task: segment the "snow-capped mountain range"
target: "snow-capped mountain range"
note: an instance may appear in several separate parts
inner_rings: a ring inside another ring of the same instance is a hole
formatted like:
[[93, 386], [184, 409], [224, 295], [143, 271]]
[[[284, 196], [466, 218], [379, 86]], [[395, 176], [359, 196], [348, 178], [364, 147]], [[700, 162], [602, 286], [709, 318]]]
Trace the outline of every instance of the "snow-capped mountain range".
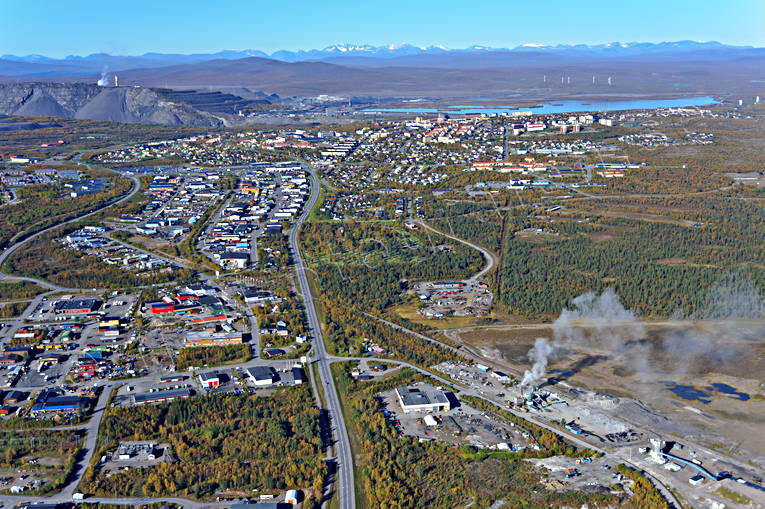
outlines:
[[230, 50], [204, 54], [182, 54], [148, 53], [137, 56], [121, 56], [98, 53], [85, 56], [69, 56], [59, 59], [36, 54], [23, 56], [9, 55], [0, 55], [0, 76], [13, 77], [58, 76], [75, 76], [81, 74], [122, 71], [129, 69], [146, 69], [200, 63], [216, 60], [236, 60], [248, 58], [270, 59], [289, 63], [305, 61], [324, 61], [342, 65], [358, 65], [380, 67], [389, 65], [402, 66], [423, 65], [431, 67], [490, 58], [496, 61], [509, 58], [517, 59], [526, 56], [533, 58], [653, 58], [666, 57], [671, 58], [693, 53], [707, 55], [711, 58], [738, 56], [762, 55], [765, 51], [761, 48], [725, 45], [718, 42], [692, 41], [654, 43], [642, 42], [621, 43], [617, 42], [593, 45], [548, 45], [528, 43], [511, 48], [493, 47], [478, 45], [457, 49], [436, 45], [422, 47], [406, 43], [377, 46], [366, 44], [337, 44], [320, 49], [301, 50], [297, 51], [281, 50], [270, 54], [257, 50]]

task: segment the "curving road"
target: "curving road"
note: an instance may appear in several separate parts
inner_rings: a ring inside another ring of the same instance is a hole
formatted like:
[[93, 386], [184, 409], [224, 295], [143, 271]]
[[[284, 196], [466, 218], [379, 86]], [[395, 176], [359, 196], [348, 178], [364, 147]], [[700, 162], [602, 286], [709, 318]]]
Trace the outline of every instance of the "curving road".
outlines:
[[[119, 199], [110, 203], [69, 220], [61, 222], [46, 228], [29, 236], [5, 249], [0, 255], [0, 267], [4, 263], [9, 256], [25, 244], [43, 234], [58, 227], [76, 222], [98, 213], [108, 208], [126, 201], [133, 197], [141, 189], [141, 184], [139, 180], [136, 176], [128, 176], [133, 183], [133, 187], [126, 195]], [[0, 272], [0, 280], [15, 280], [30, 281], [55, 290], [62, 291], [72, 291], [77, 289], [68, 288], [53, 284], [43, 280], [28, 277], [10, 276]], [[121, 176], [125, 176], [118, 172], [114, 172]]]
[[437, 234], [448, 238], [468, 246], [477, 250], [482, 254], [486, 261], [486, 266], [468, 280], [472, 281], [476, 281], [482, 278], [493, 269], [496, 264], [496, 258], [491, 252], [484, 248], [465, 240], [438, 230], [432, 227], [421, 220], [414, 221], [425, 229]]
[[331, 425], [336, 446], [336, 488], [340, 509], [355, 509], [355, 494], [353, 464], [353, 458], [350, 444], [338, 395], [330, 369], [330, 358], [326, 351], [319, 321], [316, 311], [304, 264], [297, 241], [300, 227], [305, 220], [316, 203], [319, 193], [319, 182], [313, 169], [309, 166], [304, 164], [304, 168], [309, 174], [312, 182], [311, 195], [300, 217], [293, 226], [289, 234], [289, 242], [294, 258], [294, 263], [300, 291], [302, 295], [315, 351], [315, 360], [320, 381], [323, 386]]

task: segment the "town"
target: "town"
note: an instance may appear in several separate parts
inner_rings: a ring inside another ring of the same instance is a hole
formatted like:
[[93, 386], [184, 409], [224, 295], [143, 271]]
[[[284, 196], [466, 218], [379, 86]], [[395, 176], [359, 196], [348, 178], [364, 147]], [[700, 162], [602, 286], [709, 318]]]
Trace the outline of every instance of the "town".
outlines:
[[[752, 3], [708, 20], [711, 4], [689, 11], [668, 4], [639, 6], [438, 5], [332, 6], [204, 5], [195, 1], [74, 9], [35, 1], [5, 6], [9, 22], [0, 67], [0, 470], [0, 506], [32, 509], [139, 508], [239, 509], [472, 508], [765, 508], [765, 380], [765, 244], [765, 165], [761, 22]], [[306, 41], [366, 37], [387, 41], [394, 29], [413, 44], [335, 44], [321, 49], [299, 48]], [[721, 34], [742, 45], [696, 40]], [[643, 41], [651, 37], [674, 42], [599, 42], [603, 38]], [[51, 26], [54, 15], [67, 25], [67, 35]]]

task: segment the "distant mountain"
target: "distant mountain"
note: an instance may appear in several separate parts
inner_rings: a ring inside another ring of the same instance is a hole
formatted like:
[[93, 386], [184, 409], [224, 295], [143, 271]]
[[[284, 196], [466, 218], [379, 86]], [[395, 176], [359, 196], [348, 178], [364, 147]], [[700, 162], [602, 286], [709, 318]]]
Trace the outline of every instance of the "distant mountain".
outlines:
[[18, 56], [14, 55], [0, 55], [0, 76], [12, 77], [61, 76], [90, 73], [112, 73], [130, 69], [154, 68], [219, 60], [238, 60], [251, 57], [267, 58], [284, 62], [321, 61], [356, 63], [369, 66], [395, 65], [417, 65], [421, 62], [447, 61], [450, 56], [456, 60], [475, 57], [485, 54], [527, 54], [556, 55], [560, 57], [627, 57], [680, 55], [695, 52], [723, 54], [740, 54], [763, 51], [759, 48], [725, 45], [718, 42], [678, 41], [655, 43], [636, 42], [626, 43], [615, 42], [595, 45], [541, 45], [530, 43], [511, 48], [497, 48], [475, 45], [462, 49], [449, 49], [443, 46], [420, 47], [405, 43], [382, 46], [359, 44], [337, 44], [321, 49], [293, 51], [281, 50], [270, 55], [258, 50], [229, 50], [206, 54], [176, 54], [148, 53], [138, 56], [116, 56], [100, 53], [83, 56], [68, 56], [62, 59], [55, 59], [39, 55]]
[[[534, 100], [555, 97], [635, 95], [715, 95], [747, 92], [762, 94], [761, 80], [765, 79], [765, 49], [716, 54], [711, 51], [691, 51], [665, 56], [609, 56], [564, 54], [544, 51], [507, 52], [486, 50], [480, 52], [417, 54], [382, 59], [360, 56], [292, 63], [256, 57], [233, 60], [222, 59], [163, 67], [125, 70], [120, 72], [120, 84], [181, 89], [208, 89], [237, 91], [242, 88], [289, 96], [316, 96], [320, 94], [387, 97], [516, 97]], [[565, 87], [560, 81], [566, 76]], [[613, 85], [607, 85], [611, 76]]]
[[268, 57], [265, 53], [252, 50], [226, 51], [210, 54], [171, 54], [149, 53], [139, 56], [114, 56], [102, 53], [85, 56], [68, 56], [62, 59], [53, 59], [37, 55], [30, 55], [22, 57], [11, 55], [0, 55], [0, 76], [26, 77], [30, 78], [46, 76], [66, 76], [74, 74], [108, 73], [112, 74], [126, 69], [162, 67], [181, 64], [202, 62], [220, 59], [233, 60], [251, 57]]
[[[455, 51], [439, 47], [420, 48], [406, 44], [380, 47], [361, 45], [336, 45], [320, 50], [275, 53], [273, 59], [255, 51], [223, 52], [213, 55], [174, 55], [150, 53], [136, 57], [118, 57], [102, 54], [53, 60], [38, 55], [0, 59], [0, 83], [15, 83], [17, 87], [3, 87], [4, 98], [0, 95], [0, 113], [67, 116], [85, 115], [89, 118], [123, 121], [202, 124], [228, 121], [226, 115], [272, 109], [291, 102], [280, 97], [311, 97], [321, 95], [366, 97], [371, 104], [394, 98], [464, 99], [469, 98], [501, 99], [511, 104], [567, 99], [592, 99], [611, 100], [651, 96], [679, 97], [698, 96], [765, 95], [765, 48], [734, 47], [712, 42], [683, 41], [662, 43], [613, 43], [598, 45], [543, 46], [528, 44], [512, 49], [475, 46]], [[118, 73], [120, 87], [109, 91], [95, 86], [106, 70], [106, 83], [113, 84], [113, 74]], [[54, 85], [86, 83], [86, 88], [71, 87], [72, 99]]]

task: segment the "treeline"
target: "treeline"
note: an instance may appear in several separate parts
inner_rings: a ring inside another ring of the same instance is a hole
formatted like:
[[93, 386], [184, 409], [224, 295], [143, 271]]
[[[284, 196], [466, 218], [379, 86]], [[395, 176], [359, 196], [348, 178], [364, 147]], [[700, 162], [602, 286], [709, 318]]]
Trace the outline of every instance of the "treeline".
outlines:
[[326, 469], [321, 453], [319, 410], [309, 402], [313, 399], [309, 386], [303, 386], [281, 391], [269, 397], [226, 394], [195, 397], [166, 404], [129, 408], [109, 408], [99, 429], [99, 455], [114, 449], [122, 440], [150, 440], [169, 444], [172, 457], [149, 469], [136, 469], [107, 475], [96, 462], [84, 473], [81, 488], [85, 492], [108, 497], [140, 496], [189, 496], [199, 499], [209, 498], [220, 490], [259, 490], [266, 493], [293, 488], [311, 490], [320, 496]]
[[42, 465], [33, 465], [26, 462], [24, 457], [49, 458], [57, 458], [64, 457], [76, 450], [82, 437], [77, 431], [67, 430], [42, 431], [34, 430], [6, 432], [0, 433], [0, 466], [7, 468], [48, 468]]
[[486, 248], [496, 253], [500, 252], [504, 212], [499, 218], [495, 212], [487, 212], [477, 214], [449, 217], [451, 218], [438, 218], [431, 221], [433, 226], [443, 232], [451, 233], [455, 236], [477, 244]]
[[258, 268], [261, 270], [272, 270], [277, 271], [288, 267], [291, 261], [289, 245], [286, 235], [269, 235], [261, 237], [257, 242], [258, 262]]
[[176, 363], [176, 370], [180, 371], [185, 370], [191, 367], [216, 366], [229, 363], [236, 361], [245, 362], [251, 359], [251, 354], [249, 344], [237, 344], [230, 345], [186, 348], [180, 349]]
[[14, 302], [12, 303], [8, 303], [0, 306], [0, 318], [10, 318], [19, 316], [26, 308], [29, 304], [29, 302]]
[[456, 447], [436, 441], [419, 443], [417, 439], [399, 435], [393, 424], [382, 414], [383, 406], [378, 393], [425, 378], [405, 368], [379, 382], [355, 382], [349, 374], [354, 362], [332, 365], [345, 407], [346, 422], [355, 445], [356, 469], [363, 505], [370, 508], [459, 507], [470, 499], [475, 507], [490, 507], [496, 500], [503, 499], [508, 506], [533, 508], [578, 507], [586, 504], [590, 507], [611, 507], [620, 500], [617, 496], [601, 493], [587, 493], [571, 490], [555, 492], [544, 489], [535, 468], [514, 452], [492, 451], [492, 455], [482, 455], [478, 449], [468, 446]]
[[337, 355], [358, 354], [365, 347], [378, 346], [386, 351], [391, 358], [399, 359], [423, 367], [431, 366], [447, 360], [457, 360], [456, 354], [437, 345], [406, 332], [401, 331], [367, 316], [360, 310], [347, 304], [339, 305], [326, 300], [322, 300], [325, 313], [325, 327], [324, 332], [330, 340], [330, 350]]

